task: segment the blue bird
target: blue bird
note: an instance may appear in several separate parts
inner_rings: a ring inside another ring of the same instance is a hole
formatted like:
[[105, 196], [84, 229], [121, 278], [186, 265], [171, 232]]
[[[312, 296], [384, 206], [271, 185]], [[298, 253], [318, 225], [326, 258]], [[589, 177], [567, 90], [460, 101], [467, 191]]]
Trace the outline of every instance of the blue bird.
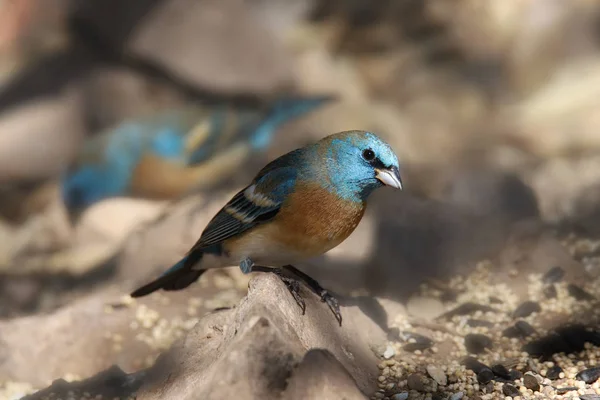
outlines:
[[236, 194], [210, 221], [197, 242], [183, 258], [158, 278], [133, 292], [131, 297], [140, 297], [161, 289], [169, 291], [184, 289], [199, 278], [207, 269], [238, 265], [245, 274], [253, 271], [272, 272], [279, 276], [304, 312], [305, 304], [299, 293], [298, 280], [284, 274], [285, 269], [295, 275], [326, 302], [341, 325], [341, 317], [337, 300], [313, 279], [290, 264], [323, 254], [345, 240], [355, 229], [363, 216], [369, 195], [376, 189], [385, 185], [398, 189], [402, 188], [397, 157], [389, 145], [373, 133], [362, 131], [348, 131], [331, 135], [315, 143], [283, 155], [265, 166], [249, 185]]
[[79, 210], [106, 198], [122, 196], [168, 199], [178, 197], [194, 189], [204, 189], [222, 181], [229, 176], [253, 155], [267, 149], [275, 134], [282, 125], [315, 110], [332, 99], [328, 96], [303, 98], [286, 98], [277, 100], [265, 110], [235, 108], [224, 105], [212, 108], [193, 107], [169, 112], [138, 121], [127, 121], [88, 140], [71, 168], [62, 178], [62, 193], [65, 204], [69, 210]]

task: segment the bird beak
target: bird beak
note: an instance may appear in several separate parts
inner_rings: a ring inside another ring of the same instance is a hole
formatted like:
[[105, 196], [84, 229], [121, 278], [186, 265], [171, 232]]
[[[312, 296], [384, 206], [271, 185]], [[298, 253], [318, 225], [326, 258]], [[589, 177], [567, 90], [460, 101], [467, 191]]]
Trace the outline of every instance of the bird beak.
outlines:
[[397, 167], [394, 166], [388, 169], [376, 169], [376, 178], [386, 185], [394, 188], [402, 190], [402, 184], [400, 175]]

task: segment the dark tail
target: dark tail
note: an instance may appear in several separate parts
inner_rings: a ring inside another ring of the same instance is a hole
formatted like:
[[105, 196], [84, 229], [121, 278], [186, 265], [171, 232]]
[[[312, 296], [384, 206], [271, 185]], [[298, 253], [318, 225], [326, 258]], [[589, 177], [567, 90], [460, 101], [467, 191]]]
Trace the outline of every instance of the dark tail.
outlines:
[[161, 289], [168, 291], [174, 291], [183, 289], [187, 287], [197, 280], [206, 270], [197, 270], [191, 268], [201, 259], [202, 255], [200, 252], [200, 255], [192, 258], [192, 254], [185, 257], [169, 269], [158, 278], [155, 280], [137, 289], [130, 294], [131, 297], [142, 297]]

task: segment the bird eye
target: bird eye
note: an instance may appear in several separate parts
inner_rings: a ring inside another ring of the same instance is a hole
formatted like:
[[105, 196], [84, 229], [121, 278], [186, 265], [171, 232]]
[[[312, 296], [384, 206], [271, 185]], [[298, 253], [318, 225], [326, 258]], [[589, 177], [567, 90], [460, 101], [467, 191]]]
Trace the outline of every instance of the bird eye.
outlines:
[[367, 149], [362, 152], [362, 157], [367, 161], [371, 161], [375, 158], [375, 154], [371, 149]]

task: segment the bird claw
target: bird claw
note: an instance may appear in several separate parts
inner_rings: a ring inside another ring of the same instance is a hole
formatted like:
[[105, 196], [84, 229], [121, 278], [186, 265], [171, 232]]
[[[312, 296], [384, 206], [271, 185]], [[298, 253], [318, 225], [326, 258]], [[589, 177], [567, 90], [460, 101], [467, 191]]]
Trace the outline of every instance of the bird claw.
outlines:
[[328, 306], [334, 315], [340, 326], [342, 326], [342, 318], [338, 301], [326, 290], [322, 290], [320, 294], [321, 300], [323, 302], [327, 303]]
[[305, 301], [303, 299], [300, 294], [300, 285], [298, 281], [294, 279], [289, 278], [280, 276], [280, 277], [285, 284], [291, 294], [298, 305], [302, 311], [302, 315], [305, 315], [306, 307]]

